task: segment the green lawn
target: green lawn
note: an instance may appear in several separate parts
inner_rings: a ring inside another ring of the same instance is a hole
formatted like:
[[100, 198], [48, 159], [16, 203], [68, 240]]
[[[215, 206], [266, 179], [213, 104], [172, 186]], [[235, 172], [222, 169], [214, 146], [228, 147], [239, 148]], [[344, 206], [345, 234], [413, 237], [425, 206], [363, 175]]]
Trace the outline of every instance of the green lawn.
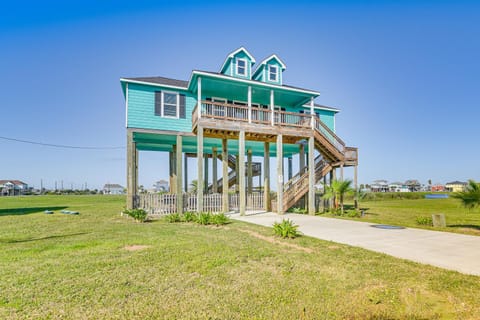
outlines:
[[[38, 196], [34, 197], [0, 198], [0, 319], [368, 319], [476, 319], [480, 313], [480, 278], [406, 261], [344, 245], [303, 237], [292, 240], [274, 240], [271, 229], [237, 222], [221, 227], [202, 226], [194, 224], [169, 224], [161, 220], [142, 224], [120, 215], [125, 198], [114, 196]], [[44, 209], [63, 210], [79, 210], [81, 215], [43, 214]], [[129, 251], [124, 248], [134, 245], [144, 246], [141, 250]], [[370, 206], [371, 213], [382, 208]]]
[[[365, 216], [361, 218], [349, 218], [352, 220], [358, 220], [384, 224], [399, 225], [403, 226], [461, 233], [473, 235], [480, 235], [480, 208], [471, 209], [467, 209], [461, 206], [459, 200], [447, 198], [449, 199], [400, 199], [402, 200], [392, 199], [361, 201], [359, 207], [365, 209]], [[431, 217], [432, 214], [437, 214], [439, 213], [445, 214], [447, 224], [447, 228], [435, 228], [417, 224], [417, 217]], [[354, 204], [348, 203], [347, 207], [352, 208]]]

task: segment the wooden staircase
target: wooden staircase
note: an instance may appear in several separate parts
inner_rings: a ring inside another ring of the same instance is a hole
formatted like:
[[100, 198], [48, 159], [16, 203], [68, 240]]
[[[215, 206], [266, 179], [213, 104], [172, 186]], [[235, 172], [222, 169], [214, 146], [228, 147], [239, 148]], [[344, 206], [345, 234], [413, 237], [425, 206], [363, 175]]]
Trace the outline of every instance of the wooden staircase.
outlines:
[[[283, 193], [283, 208], [285, 212], [292, 207], [296, 203], [308, 192], [309, 188], [309, 171], [306, 167], [286, 183], [284, 184]], [[322, 155], [318, 155], [315, 159], [315, 182], [317, 182], [329, 172], [332, 170], [332, 166], [327, 162], [323, 159]]]
[[[233, 186], [233, 185], [237, 183], [237, 177], [235, 169], [236, 169], [236, 157], [232, 155], [228, 155], [228, 167], [233, 170], [231, 170], [228, 174], [228, 186], [229, 188]], [[261, 163], [254, 162], [253, 164], [252, 162], [252, 176], [255, 177], [260, 175], [261, 173]], [[223, 187], [223, 178], [219, 178], [217, 181], [217, 188], [220, 193]], [[208, 189], [209, 193], [213, 191], [213, 184], [209, 184]], [[223, 161], [222, 154], [217, 154], [217, 158]]]

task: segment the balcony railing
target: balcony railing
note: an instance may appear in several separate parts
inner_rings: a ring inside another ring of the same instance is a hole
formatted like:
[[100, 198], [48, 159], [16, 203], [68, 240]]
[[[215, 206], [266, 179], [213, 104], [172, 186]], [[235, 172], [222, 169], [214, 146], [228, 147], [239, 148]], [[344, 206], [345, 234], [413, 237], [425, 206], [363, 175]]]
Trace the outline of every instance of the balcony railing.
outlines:
[[[270, 125], [274, 125], [286, 127], [305, 128], [312, 128], [312, 114], [290, 112], [254, 107], [249, 108], [243, 105], [232, 104], [208, 101], [202, 101], [200, 113], [201, 117], [244, 122], [256, 124]], [[342, 154], [348, 153], [348, 159], [356, 159], [356, 148], [350, 148], [347, 150], [344, 142], [324, 123], [320, 120], [318, 116], [313, 115], [313, 129], [326, 139], [329, 142]], [[198, 121], [198, 103], [193, 110], [192, 119], [194, 126]]]

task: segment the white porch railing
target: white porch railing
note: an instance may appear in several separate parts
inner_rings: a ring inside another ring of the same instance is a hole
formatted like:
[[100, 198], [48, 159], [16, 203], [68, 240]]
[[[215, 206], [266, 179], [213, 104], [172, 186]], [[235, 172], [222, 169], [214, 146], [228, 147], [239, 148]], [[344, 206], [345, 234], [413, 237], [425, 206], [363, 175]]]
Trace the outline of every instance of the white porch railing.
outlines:
[[[176, 213], [177, 209], [177, 194], [142, 194], [134, 196], [134, 208], [144, 209], [150, 216], [158, 216]], [[203, 195], [203, 211], [216, 213], [223, 212], [223, 194], [216, 193], [218, 194], [207, 194]], [[263, 193], [256, 192], [258, 193], [246, 194], [246, 210], [264, 210], [264, 200]], [[197, 211], [197, 194], [183, 194], [183, 211]], [[229, 211], [238, 211], [240, 207], [239, 204], [239, 194], [229, 194]]]

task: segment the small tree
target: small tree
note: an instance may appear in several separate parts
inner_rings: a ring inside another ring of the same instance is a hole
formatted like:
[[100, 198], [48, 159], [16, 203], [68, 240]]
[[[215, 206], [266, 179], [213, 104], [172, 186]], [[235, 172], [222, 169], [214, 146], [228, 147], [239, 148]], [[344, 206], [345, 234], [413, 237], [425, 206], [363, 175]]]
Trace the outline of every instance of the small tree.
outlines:
[[198, 188], [198, 180], [192, 180], [191, 184], [190, 185], [190, 192], [195, 193], [197, 192]]
[[334, 179], [331, 183], [331, 185], [324, 185], [325, 194], [321, 198], [330, 199], [334, 199], [334, 207], [337, 211], [339, 206], [343, 215], [344, 209], [344, 197], [347, 192], [351, 192], [352, 190], [351, 186], [352, 182], [351, 180], [340, 180]]
[[469, 180], [467, 186], [464, 191], [452, 193], [451, 196], [452, 198], [459, 199], [466, 208], [472, 209], [478, 206], [480, 206], [480, 184], [476, 182], [473, 180]]

